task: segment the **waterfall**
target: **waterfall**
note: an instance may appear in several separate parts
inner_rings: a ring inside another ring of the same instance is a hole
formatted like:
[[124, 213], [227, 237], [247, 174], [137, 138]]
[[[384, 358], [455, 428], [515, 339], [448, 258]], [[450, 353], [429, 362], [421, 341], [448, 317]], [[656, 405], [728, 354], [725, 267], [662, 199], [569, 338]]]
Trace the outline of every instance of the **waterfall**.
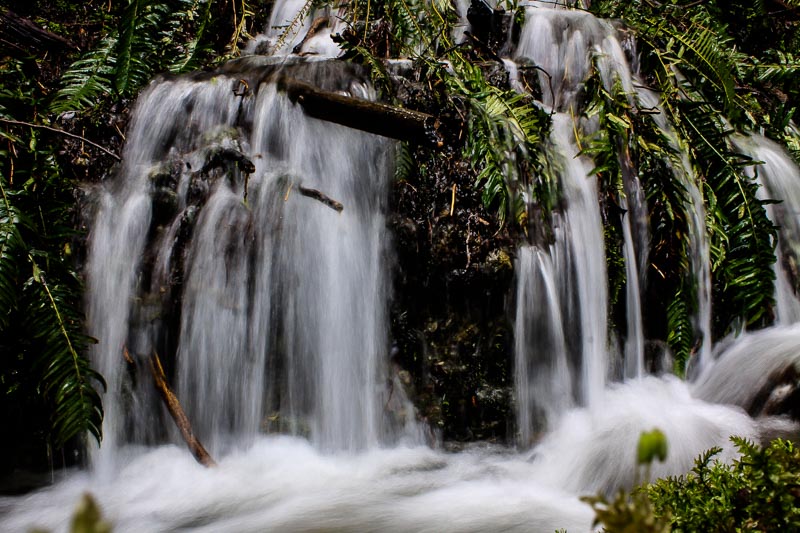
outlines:
[[[610, 335], [606, 237], [595, 163], [582, 151], [581, 138], [597, 130], [597, 120], [582, 117], [581, 92], [593, 67], [608, 91], [618, 82], [632, 104], [658, 111], [658, 95], [639, 86], [633, 44], [620, 41], [611, 23], [545, 2], [530, 2], [514, 59], [503, 58], [515, 90], [523, 90], [516, 69], [537, 65], [542, 108], [551, 114], [552, 126], [547, 145], [564, 202], [551, 215], [549, 238], [520, 245], [516, 250], [514, 290], [510, 298], [518, 449], [490, 443], [459, 444], [447, 451], [425, 445], [421, 428], [390, 356], [389, 315], [393, 238], [386, 224], [396, 142], [309, 117], [278, 88], [276, 77], [286, 75], [331, 91], [373, 100], [377, 95], [358, 68], [343, 62], [314, 61], [300, 56], [335, 57], [340, 51], [329, 38], [338, 21], [311, 39], [303, 40], [318, 12], [298, 17], [305, 0], [278, 0], [266, 33], [254, 40], [250, 50], [269, 49], [273, 57], [248, 57], [229, 63], [217, 72], [154, 80], [138, 97], [119, 172], [96, 189], [87, 267], [88, 332], [99, 339], [90, 356], [107, 381], [103, 447], [93, 452], [91, 471], [70, 473], [52, 487], [20, 498], [0, 498], [0, 530], [25, 531], [33, 525], [63, 531], [79, 494], [92, 492], [116, 531], [518, 531], [591, 530], [594, 515], [579, 497], [631, 487], [637, 482], [636, 443], [642, 431], [661, 428], [670, 446], [666, 462], [653, 464], [653, 476], [683, 475], [702, 452], [718, 445], [722, 461], [736, 457], [730, 435], [753, 439], [799, 431], [795, 423], [768, 414], [775, 382], [797, 380], [800, 306], [793, 290], [800, 230], [800, 172], [785, 152], [760, 136], [736, 141], [756, 161], [751, 170], [764, 184], [764, 196], [784, 200], [769, 209], [780, 228], [778, 314], [784, 325], [720, 342], [712, 358], [709, 253], [703, 196], [684, 149], [662, 112], [652, 118], [674, 152], [672, 174], [684, 189], [697, 305], [695, 328], [701, 340], [694, 382], [647, 374], [642, 298], [648, 259], [647, 204], [637, 170], [620, 154], [624, 183], [616, 193], [625, 283], [625, 342]], [[192, 424], [219, 464], [205, 469], [190, 458], [148, 381], [149, 357], [158, 353]], [[298, 26], [275, 51], [284, 26], [297, 19]], [[458, 0], [463, 16], [469, 2]]]
[[533, 430], [545, 427], [574, 404], [566, 341], [566, 334], [562, 312], [557, 273], [567, 265], [557, 264], [559, 257], [554, 249], [550, 254], [527, 245], [518, 251], [517, 271], [522, 273], [517, 284], [515, 358], [519, 441], [526, 445], [534, 440]]
[[[123, 347], [144, 360], [155, 350], [168, 357], [174, 350], [176, 391], [197, 431], [215, 453], [247, 444], [262, 430], [304, 434], [325, 450], [356, 450], [398, 438], [385, 419], [388, 344], [387, 327], [388, 284], [386, 258], [389, 239], [384, 218], [393, 143], [336, 125], [309, 118], [268, 80], [242, 98], [231, 93], [238, 79], [218, 76], [210, 80], [155, 81], [138, 103], [122, 172], [102, 193], [92, 240], [88, 283], [90, 332], [103, 340], [93, 355], [109, 382], [105, 454], [110, 454], [127, 441], [152, 441], [160, 424], [157, 404], [137, 391], [121, 391], [125, 367]], [[370, 88], [346, 73], [317, 72], [315, 83], [370, 98]], [[303, 189], [320, 191], [344, 205], [341, 213], [300, 193]], [[123, 413], [118, 406], [131, 394], [137, 406], [134, 413]], [[146, 435], [126, 439], [130, 427], [150, 429]]]
[[570, 280], [568, 276], [561, 279], [562, 291], [567, 293], [567, 318], [576, 320], [569, 326], [574, 341], [581, 354], [579, 400], [584, 404], [592, 404], [597, 398], [606, 383], [607, 323], [607, 297], [604, 243], [596, 179], [590, 176], [591, 162], [578, 155], [578, 149], [574, 137], [574, 124], [567, 114], [556, 114], [554, 118], [552, 132], [553, 143], [564, 156], [564, 183], [567, 209], [563, 236], [567, 241], [565, 253], [570, 255], [568, 262], [574, 269], [574, 289], [569, 288]]
[[[711, 354], [711, 291], [710, 244], [706, 224], [706, 213], [703, 195], [698, 185], [698, 180], [688, 158], [686, 147], [680, 146], [678, 138], [662, 110], [653, 116], [654, 121], [674, 152], [679, 155], [679, 164], [674, 164], [671, 169], [673, 176], [687, 192], [687, 205], [689, 240], [690, 240], [692, 277], [696, 288], [697, 310], [694, 321], [694, 328], [700, 339], [700, 345], [694, 365], [694, 374], [699, 374], [709, 361]], [[659, 109], [659, 96], [646, 88], [639, 88], [637, 94], [643, 108]]]
[[779, 323], [788, 325], [800, 322], [800, 300], [797, 295], [798, 274], [797, 265], [800, 249], [800, 169], [782, 147], [760, 135], [735, 138], [735, 145], [741, 152], [750, 156], [754, 164], [747, 167], [747, 172], [760, 183], [759, 198], [763, 200], [772, 199], [780, 199], [779, 203], [766, 204], [768, 217], [778, 228], [778, 241], [776, 245], [776, 259], [774, 267], [776, 278], [775, 292], [776, 310], [776, 317]]
[[640, 378], [645, 374], [644, 367], [644, 335], [642, 323], [641, 301], [639, 287], [640, 283], [635, 250], [633, 241], [630, 217], [625, 215], [623, 222], [623, 235], [624, 245], [623, 254], [626, 270], [626, 285], [627, 337], [624, 350], [624, 375], [625, 379]]
[[[580, 119], [580, 93], [594, 63], [607, 90], [618, 81], [631, 99], [634, 93], [632, 77], [623, 49], [610, 25], [584, 12], [560, 9], [545, 3], [526, 8], [526, 18], [515, 55], [517, 64], [536, 64], [543, 107], [552, 110], [551, 144], [559, 160], [559, 177], [566, 206], [563, 219], [556, 224], [559, 228], [554, 247], [564, 257], [552, 281], [558, 288], [558, 302], [546, 298], [544, 306], [558, 305], [562, 323], [536, 323], [544, 316], [551, 317], [555, 310], [543, 313], [535, 308], [544, 305], [529, 298], [519, 298], [515, 324], [518, 372], [527, 373], [532, 366], [561, 370], [557, 362], [565, 356], [551, 349], [552, 338], [565, 334], [569, 340], [565, 346], [576, 388], [571, 393], [579, 405], [593, 405], [601, 395], [611, 370], [610, 343], [607, 332], [608, 304], [606, 261], [603, 223], [598, 202], [599, 194], [596, 177], [591, 175], [593, 162], [581, 153], [579, 132], [596, 128], [592, 121]], [[644, 355], [639, 273], [647, 248], [645, 204], [637, 176], [627, 171], [625, 178], [625, 193], [622, 199], [629, 213], [622, 220], [627, 287], [628, 335], [625, 343], [623, 375], [630, 378], [642, 376]], [[550, 412], [549, 421], [554, 421], [551, 388], [533, 384], [523, 375], [517, 391], [519, 410], [518, 422], [523, 442], [530, 436], [531, 410], [539, 408]], [[543, 276], [536, 263], [521, 259], [517, 264], [518, 294], [524, 293], [531, 277]], [[538, 380], [557, 384], [564, 381], [556, 375], [551, 374]], [[557, 329], [542, 334], [532, 333], [552, 326]], [[548, 427], [539, 416], [538, 430]], [[520, 258], [531, 253], [546, 253], [541, 250], [536, 252], [521, 251]], [[572, 404], [556, 401], [561, 410]], [[522, 390], [525, 385], [539, 390]]]
[[[107, 185], [100, 193], [95, 225], [91, 231], [87, 275], [90, 287], [87, 293], [87, 318], [89, 332], [101, 340], [93, 349], [92, 357], [96, 366], [104, 375], [108, 384], [106, 399], [108, 406], [104, 423], [105, 445], [98, 460], [104, 465], [123, 442], [129, 427], [133, 427], [134, 441], [141, 439], [148, 426], [147, 399], [139, 395], [128, 426], [123, 402], [117, 401], [127, 395], [124, 377], [126, 371], [123, 351], [131, 341], [137, 344], [130, 349], [148, 351], [153, 349], [151, 337], [146, 331], [150, 321], [145, 315], [151, 312], [147, 305], [136, 306], [141, 297], [137, 289], [142, 283], [139, 273], [146, 246], [152, 218], [151, 177], [158, 176], [158, 164], [171, 153], [167, 146], [174, 146], [176, 150], [190, 151], [193, 132], [212, 131], [216, 121], [231, 121], [235, 115], [235, 105], [219, 105], [228, 101], [226, 88], [219, 86], [200, 86], [185, 82], [154, 84], [139, 100], [124, 154], [124, 162], [116, 181]], [[210, 112], [187, 117], [185, 107], [198, 103]], [[131, 331], [131, 323], [144, 322], [142, 330]], [[187, 127], [178, 128], [178, 123]]]
[[[329, 8], [312, 10], [308, 0], [283, 0], [274, 3], [266, 31], [250, 41], [247, 46], [247, 53], [269, 54], [284, 57], [298, 52], [306, 56], [329, 58], [336, 57], [341, 53], [341, 49], [330, 37], [346, 28], [346, 21], [341, 18], [343, 9], [333, 10]], [[322, 22], [324, 18], [324, 23], [315, 28], [315, 21]]]
[[526, 16], [515, 55], [518, 62], [529, 63], [537, 66], [543, 105], [559, 111], [570, 112], [576, 117], [580, 112], [577, 102], [583, 82], [587, 80], [594, 60], [606, 88], [610, 90], [616, 79], [620, 82], [624, 91], [632, 95], [634, 91], [627, 59], [611, 25], [584, 11], [563, 9], [548, 2], [532, 2], [532, 6], [526, 8]]

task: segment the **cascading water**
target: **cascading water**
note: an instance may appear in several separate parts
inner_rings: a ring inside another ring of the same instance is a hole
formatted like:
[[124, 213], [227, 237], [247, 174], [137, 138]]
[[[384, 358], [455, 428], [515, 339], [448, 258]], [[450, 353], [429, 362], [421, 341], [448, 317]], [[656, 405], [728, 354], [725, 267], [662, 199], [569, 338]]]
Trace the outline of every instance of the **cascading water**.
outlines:
[[[91, 333], [101, 339], [92, 355], [107, 381], [105, 441], [91, 472], [71, 473], [57, 485], [21, 499], [0, 498], [0, 527], [21, 532], [33, 525], [63, 529], [80, 492], [92, 492], [117, 531], [370, 531], [542, 531], [591, 529], [592, 511], [577, 497], [599, 491], [609, 493], [634, 482], [636, 442], [641, 431], [660, 427], [669, 440], [669, 461], [655, 465], [654, 476], [685, 473], [694, 457], [712, 446], [724, 447], [723, 458], [732, 457], [730, 434], [756, 439], [765, 431], [791, 429], [788, 423], [750, 418], [741, 409], [763, 408], [765, 383], [789, 364], [796, 365], [800, 333], [796, 325], [743, 336], [706, 365], [693, 385], [674, 378], [643, 377], [640, 285], [647, 244], [641, 188], [635, 175], [625, 177], [623, 226], [628, 318], [624, 369], [614, 368], [613, 342], [607, 336], [608, 302], [603, 229], [592, 162], [580, 153], [575, 130], [592, 131], [592, 121], [578, 121], [576, 97], [593, 61], [608, 89], [619, 79], [626, 93], [634, 94], [633, 79], [613, 27], [586, 14], [540, 6], [529, 8], [517, 59], [536, 63], [551, 75], [541, 78], [544, 105], [554, 111], [550, 143], [558, 161], [565, 208], [552, 217], [553, 241], [519, 248], [517, 255], [515, 338], [519, 438], [521, 445], [538, 444], [524, 453], [481, 445], [450, 454], [422, 446], [413, 411], [388, 363], [389, 247], [385, 217], [394, 143], [305, 116], [275, 85], [276, 64], [253, 57], [227, 66], [217, 73], [154, 82], [138, 100], [119, 175], [98, 190], [88, 269], [90, 287], [87, 304]], [[174, 362], [168, 370], [194, 427], [220, 462], [213, 470], [198, 466], [177, 442], [150, 387], [128, 375], [143, 371], [153, 351]], [[298, 61], [286, 46], [280, 71], [328, 90], [369, 98], [373, 90], [346, 67]], [[708, 276], [702, 201], [687, 163], [674, 172], [685, 185], [695, 216], [693, 231], [701, 324], [706, 324]], [[278, 1], [272, 14], [277, 26], [291, 21], [305, 2]], [[783, 178], [796, 176], [796, 166], [767, 162]], [[639, 101], [655, 109], [652, 94], [637, 88]], [[674, 139], [664, 118], [655, 117], [666, 138]], [[639, 378], [606, 385], [615, 370], [618, 377]], [[341, 213], [330, 208], [332, 200], [342, 203]], [[773, 161], [765, 151], [753, 157]]]
[[[338, 56], [341, 51], [339, 47], [330, 37], [347, 27], [337, 11], [333, 13], [328, 8], [311, 11], [307, 0], [286, 0], [275, 2], [266, 31], [252, 40], [247, 46], [249, 53], [267, 53], [279, 56], [285, 56], [293, 53], [330, 58]], [[315, 21], [326, 21], [310, 33]], [[304, 9], [307, 16], [301, 16]]]
[[[90, 320], [96, 334], [109, 341], [99, 346], [94, 356], [109, 378], [110, 398], [119, 397], [124, 368], [123, 347], [137, 355], [174, 348], [177, 391], [198, 432], [215, 451], [226, 450], [226, 442], [249, 443], [262, 426], [305, 434], [325, 450], [356, 450], [395, 438], [382, 420], [387, 374], [386, 308], [388, 297], [384, 211], [392, 143], [336, 125], [309, 119], [268, 81], [253, 95], [236, 97], [230, 91], [236, 80], [219, 76], [213, 82], [189, 80], [156, 82], [140, 100], [136, 115], [148, 118], [133, 125], [126, 166], [99, 209], [90, 258]], [[112, 408], [105, 423], [110, 454], [124, 441], [125, 428], [153, 425], [152, 402], [144, 401], [135, 421]], [[316, 83], [367, 97], [370, 89], [346, 74], [326, 76], [318, 73]], [[303, 196], [302, 190], [321, 190], [344, 205], [341, 213]], [[168, 342], [170, 319], [179, 323], [177, 339]], [[149, 191], [154, 183], [156, 208], [151, 224]], [[152, 273], [136, 259], [153, 255]], [[146, 235], [153, 235], [157, 252], [148, 251]], [[142, 275], [153, 279], [150, 286], [143, 286]], [[118, 243], [126, 243], [122, 254], [116, 251]]]
[[775, 198], [780, 199], [780, 203], [767, 205], [767, 212], [770, 218], [778, 227], [779, 238], [776, 247], [776, 260], [775, 265], [776, 285], [775, 296], [777, 321], [785, 326], [800, 322], [800, 301], [797, 295], [798, 258], [800, 253], [800, 170], [783, 148], [761, 135], [753, 135], [747, 138], [740, 137], [736, 141], [737, 148], [743, 153], [749, 155], [755, 163], [748, 167], [748, 172], [761, 184], [760, 195], [761, 199]]
[[533, 442], [535, 429], [546, 427], [548, 421], [553, 421], [574, 404], [572, 379], [568, 359], [566, 334], [561, 309], [557, 273], [567, 265], [556, 264], [560, 256], [554, 250], [550, 254], [530, 246], [526, 246], [519, 249], [517, 271], [526, 273], [517, 282], [516, 322], [517, 330], [515, 338], [517, 409], [519, 441], [526, 445]]
[[[528, 441], [531, 412], [541, 409], [552, 411], [554, 398], [573, 395], [578, 404], [591, 405], [600, 397], [610, 372], [609, 341], [606, 330], [608, 299], [603, 223], [598, 202], [599, 194], [596, 177], [591, 175], [593, 161], [580, 154], [578, 131], [596, 129], [592, 121], [580, 119], [580, 92], [594, 65], [608, 91], [619, 81], [628, 95], [633, 93], [633, 82], [624, 52], [611, 26], [584, 12], [558, 9], [544, 3], [528, 8], [516, 55], [518, 63], [537, 65], [543, 107], [552, 110], [551, 142], [560, 164], [559, 177], [566, 206], [562, 219], [554, 221], [556, 241], [552, 247], [562, 258], [560, 268], [541, 271], [541, 262], [517, 262], [518, 294], [524, 293], [529, 277], [555, 276], [546, 283], [557, 287], [558, 299], [519, 298], [515, 326], [517, 341], [517, 366], [525, 372], [534, 367], [554, 371], [547, 377], [538, 374], [537, 381], [552, 384], [546, 387], [522, 380], [517, 384], [518, 420], [523, 444]], [[647, 218], [637, 176], [627, 173], [624, 201], [628, 212], [623, 221], [627, 278], [634, 281], [627, 284], [628, 335], [625, 345], [623, 376], [631, 378], [642, 376], [644, 354], [639, 291], [639, 263], [646, 247], [646, 231], [641, 221]], [[562, 388], [555, 396], [551, 388], [563, 381], [560, 361], [566, 357], [570, 361], [576, 389]], [[564, 344], [567, 356], [552, 348], [552, 339], [565, 335], [570, 341]], [[540, 317], [554, 314], [561, 316], [561, 321], [540, 323]], [[522, 249], [520, 258], [547, 252], [543, 250], [531, 252]], [[539, 417], [538, 431], [546, 427], [546, 418]], [[544, 313], [538, 308], [542, 306], [561, 306]], [[573, 403], [558, 400], [562, 410]]]
[[[694, 372], [700, 373], [711, 356], [711, 291], [710, 246], [708, 233], [706, 229], [706, 212], [703, 196], [698, 186], [698, 181], [687, 156], [685, 147], [680, 146], [674, 131], [662, 111], [652, 116], [655, 122], [675, 153], [679, 155], [680, 164], [673, 165], [672, 173], [675, 178], [687, 192], [688, 227], [690, 242], [693, 280], [696, 288], [697, 298], [697, 311], [694, 322], [695, 330], [700, 335], [700, 345], [694, 365]], [[659, 109], [659, 96], [652, 91], [645, 88], [638, 88], [637, 95], [643, 108]]]

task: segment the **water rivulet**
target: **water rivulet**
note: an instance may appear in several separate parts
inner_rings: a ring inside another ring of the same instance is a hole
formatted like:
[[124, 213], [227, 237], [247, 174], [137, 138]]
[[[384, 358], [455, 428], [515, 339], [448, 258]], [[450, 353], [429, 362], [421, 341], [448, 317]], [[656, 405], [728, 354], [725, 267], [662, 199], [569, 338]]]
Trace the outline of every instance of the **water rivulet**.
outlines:
[[[515, 289], [507, 291], [512, 303], [516, 449], [475, 443], [452, 453], [439, 450], [405, 390], [405, 373], [391, 357], [390, 315], [393, 237], [387, 229], [388, 199], [396, 142], [309, 117], [280, 90], [281, 75], [304, 80], [326, 90], [374, 100], [375, 92], [360, 69], [344, 63], [305, 60], [288, 52], [289, 46], [311, 46], [322, 54], [338, 53], [327, 32], [304, 44], [296, 38], [271, 57], [251, 56], [229, 64], [216, 73], [156, 80], [139, 96], [119, 173], [96, 189], [87, 271], [89, 332], [99, 340], [91, 356], [108, 383], [103, 447], [93, 451], [89, 471], [70, 472], [54, 486], [23, 498], [2, 500], [2, 529], [16, 532], [32, 525], [61, 528], [83, 490], [93, 493], [117, 531], [454, 531], [590, 529], [593, 515], [578, 496], [630, 486], [635, 480], [635, 450], [640, 431], [661, 428], [670, 444], [667, 462], [654, 464], [653, 476], [685, 473], [702, 450], [721, 445], [723, 459], [732, 458], [731, 434], [758, 440], [762, 434], [795, 430], [793, 422], [771, 416], [773, 378], [797, 362], [799, 307], [780, 268], [776, 286], [780, 326], [711, 346], [709, 247], [702, 199], [686, 157], [670, 171], [685, 190], [698, 337], [693, 382], [647, 372], [642, 304], [648, 248], [647, 207], [638, 174], [627, 174], [619, 195], [626, 317], [624, 338], [609, 334], [609, 294], [603, 218], [593, 160], [582, 152], [575, 133], [598, 127], [582, 114], [581, 92], [593, 68], [608, 92], [618, 83], [630, 98], [656, 110], [659, 98], [641, 87], [615, 28], [589, 14], [540, 6], [528, 7], [513, 61], [541, 66], [539, 105], [552, 116], [549, 140], [565, 205], [551, 217], [552, 237], [547, 243], [526, 243], [515, 250]], [[787, 156], [766, 139], [750, 138], [736, 141], [761, 164], [759, 174], [768, 196], [786, 200], [770, 211], [782, 228], [778, 264], [795, 268], [800, 194], [790, 189], [799, 172]], [[160, 404], [149, 377], [149, 357], [156, 352], [165, 361], [170, 381], [198, 435], [220, 464], [208, 470], [194, 462]], [[272, 17], [291, 19], [306, 2], [278, 1]], [[678, 154], [679, 144], [666, 119], [653, 119]], [[268, 33], [251, 47], [256, 51], [276, 46], [277, 33]]]

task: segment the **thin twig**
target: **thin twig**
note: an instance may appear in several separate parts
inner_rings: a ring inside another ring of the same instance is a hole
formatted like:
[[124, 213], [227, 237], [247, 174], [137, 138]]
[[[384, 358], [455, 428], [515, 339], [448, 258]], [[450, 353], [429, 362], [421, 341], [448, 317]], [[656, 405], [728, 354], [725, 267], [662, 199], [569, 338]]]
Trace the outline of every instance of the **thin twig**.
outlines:
[[68, 132], [64, 130], [48, 126], [10, 119], [0, 118], [0, 122], [10, 124], [42, 129], [54, 132], [66, 136], [80, 140], [98, 149], [119, 161], [121, 160], [121, 157], [100, 145], [82, 136]]

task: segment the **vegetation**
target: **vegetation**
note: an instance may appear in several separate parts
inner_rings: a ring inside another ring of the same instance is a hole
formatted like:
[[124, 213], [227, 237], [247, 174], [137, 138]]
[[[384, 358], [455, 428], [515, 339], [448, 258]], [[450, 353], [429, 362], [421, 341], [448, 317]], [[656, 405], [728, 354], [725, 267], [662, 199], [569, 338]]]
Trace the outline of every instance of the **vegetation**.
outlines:
[[[682, 179], [692, 180], [702, 193], [710, 242], [714, 339], [744, 328], [759, 328], [773, 321], [774, 250], [777, 234], [758, 195], [758, 186], [744, 169], [753, 163], [732, 148], [731, 132], [764, 129], [769, 136], [793, 148], [798, 137], [790, 120], [797, 105], [797, 63], [793, 54], [799, 39], [797, 9], [760, 2], [742, 7], [735, 15], [723, 2], [659, 2], [592, 1], [590, 10], [600, 16], [618, 18], [636, 34], [643, 80], [659, 95], [659, 105], [676, 138], [667, 138], [648, 105], [617, 87], [607, 92], [595, 74], [585, 87], [589, 102], [574, 113], [597, 118], [600, 127], [582, 140], [584, 154], [594, 157], [605, 213], [611, 313], [616, 328], [624, 323], [625, 308], [618, 297], [627, 281], [622, 263], [618, 208], [627, 202], [623, 175], [639, 176], [646, 198], [652, 244], [645, 296], [647, 338], [666, 340], [675, 358], [679, 374], [703, 340], [695, 318], [698, 311], [697, 266], [692, 264], [691, 211], [695, 209]], [[369, 2], [358, 2], [350, 14], [354, 29], [343, 39], [351, 60], [364, 62], [390, 97], [396, 93], [380, 60], [393, 55], [413, 58], [420, 78], [431, 78], [433, 91], [422, 104], [429, 112], [463, 118], [463, 157], [476, 173], [475, 184], [482, 187], [484, 205], [503, 223], [507, 217], [534, 242], [547, 241], [550, 211], [558, 208], [559, 190], [546, 145], [549, 119], [530, 97], [510, 91], [507, 79], [497, 79], [490, 65], [501, 47], [490, 33], [452, 44], [452, 5], [448, 2], [409, 2], [396, 0], [377, 7]], [[419, 165], [402, 164], [400, 170], [417, 168], [422, 177], [433, 172], [442, 154], [417, 150], [412, 156]], [[779, 36], [772, 44], [753, 32], [756, 27]], [[393, 40], [386, 27], [403, 28]], [[687, 168], [676, 151], [690, 154]], [[424, 19], [441, 21], [433, 28], [420, 22]], [[420, 101], [401, 101], [402, 105], [417, 106]], [[516, 11], [516, 3], [510, 1], [504, 7]]]
[[[757, 198], [757, 184], [742, 171], [744, 166], [752, 163], [732, 149], [729, 138], [734, 129], [746, 132], [765, 128], [767, 135], [784, 143], [795, 136], [790, 120], [797, 108], [798, 78], [791, 76], [800, 66], [792, 55], [800, 39], [796, 4], [790, 3], [780, 7], [771, 2], [757, 2], [733, 8], [726, 2], [620, 2], [608, 0], [592, 3], [592, 11], [604, 17], [618, 17], [636, 33], [641, 54], [641, 68], [646, 80], [660, 93], [661, 104], [678, 137], [678, 145], [690, 154], [691, 171], [702, 186], [710, 231], [714, 318], [713, 333], [717, 338], [739, 328], [769, 325], [773, 318], [772, 297], [775, 229], [765, 215], [764, 201]], [[671, 295], [663, 308], [668, 326], [665, 335], [681, 368], [689, 358], [693, 344], [687, 337], [692, 330], [689, 319], [693, 312], [695, 281], [688, 278], [687, 243], [674, 237], [686, 234], [686, 202], [680, 199], [686, 194], [664, 168], [652, 159], [669, 153], [669, 147], [646, 132], [646, 143], [639, 142], [643, 168], [656, 171], [647, 178], [653, 248], [651, 279], [662, 278], [655, 293]], [[765, 43], [762, 32], [776, 35], [778, 39]]]
[[[25, 72], [25, 61], [6, 59], [0, 72], [3, 88], [0, 94], [0, 137], [2, 141], [0, 171], [0, 300], [3, 304], [0, 316], [0, 344], [3, 348], [3, 364], [0, 368], [1, 402], [4, 419], [22, 427], [37, 443], [47, 442], [58, 448], [87, 431], [99, 440], [102, 409], [98, 392], [104, 386], [102, 377], [90, 368], [85, 354], [91, 340], [83, 332], [81, 283], [73, 259], [76, 235], [73, 190], [58, 160], [60, 147], [49, 131], [38, 127], [43, 121], [37, 119], [38, 110], [44, 98], [36, 81]], [[27, 125], [31, 119], [39, 123]]]
[[730, 464], [713, 460], [721, 449], [713, 448], [698, 457], [692, 472], [684, 476], [662, 479], [639, 487], [628, 493], [621, 490], [611, 502], [601, 496], [586, 499], [596, 510], [596, 525], [600, 524], [609, 533], [631, 531], [675, 532], [712, 531], [792, 531], [800, 527], [800, 452], [793, 443], [778, 439], [763, 448], [743, 439], [733, 438], [740, 456]]

